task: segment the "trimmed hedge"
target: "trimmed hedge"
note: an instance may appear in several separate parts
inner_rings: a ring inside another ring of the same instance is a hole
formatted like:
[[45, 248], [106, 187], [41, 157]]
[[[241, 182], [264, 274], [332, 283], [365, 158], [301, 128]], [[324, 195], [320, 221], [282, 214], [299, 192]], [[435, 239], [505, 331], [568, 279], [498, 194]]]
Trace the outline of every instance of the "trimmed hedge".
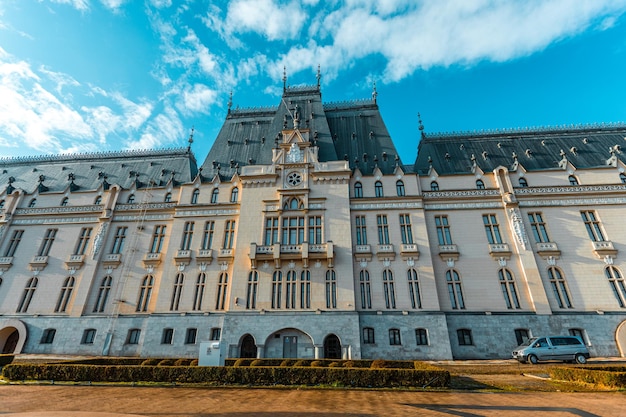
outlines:
[[626, 388], [626, 367], [556, 367], [548, 369], [551, 378], [560, 380], [596, 384], [618, 388]]
[[15, 355], [13, 354], [0, 354], [0, 367], [7, 365], [13, 362]]
[[[339, 364], [334, 366], [353, 368], [367, 368], [390, 369], [433, 369], [431, 365], [425, 363], [420, 361], [406, 360], [362, 360], [318, 359], [294, 359], [272, 358], [248, 359], [235, 359], [231, 358], [225, 360], [225, 366], [301, 366], [328, 367], [335, 363]], [[250, 364], [254, 361], [254, 365]], [[289, 362], [289, 365], [284, 364]]]
[[446, 387], [450, 380], [449, 372], [435, 368], [428, 370], [400, 369], [370, 369], [334, 367], [330, 368], [310, 367], [270, 367], [266, 366], [248, 367], [148, 366], [105, 366], [62, 364], [9, 364], [2, 369], [2, 376], [11, 380], [95, 381], [102, 382], [137, 382], [202, 383], [220, 385], [236, 384], [241, 385], [330, 385], [335, 386], [381, 388], [388, 387]]

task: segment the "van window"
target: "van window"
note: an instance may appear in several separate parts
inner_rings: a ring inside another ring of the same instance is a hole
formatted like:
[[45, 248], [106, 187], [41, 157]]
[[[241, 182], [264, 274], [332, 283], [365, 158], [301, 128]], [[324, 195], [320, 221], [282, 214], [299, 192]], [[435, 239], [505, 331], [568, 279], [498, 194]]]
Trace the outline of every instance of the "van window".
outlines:
[[536, 341], [536, 343], [532, 346], [539, 347], [548, 347], [548, 344], [546, 339], [545, 338], [541, 338]]
[[579, 339], [572, 337], [551, 337], [550, 340], [553, 346], [557, 346], [576, 345], [580, 345], [581, 343]]

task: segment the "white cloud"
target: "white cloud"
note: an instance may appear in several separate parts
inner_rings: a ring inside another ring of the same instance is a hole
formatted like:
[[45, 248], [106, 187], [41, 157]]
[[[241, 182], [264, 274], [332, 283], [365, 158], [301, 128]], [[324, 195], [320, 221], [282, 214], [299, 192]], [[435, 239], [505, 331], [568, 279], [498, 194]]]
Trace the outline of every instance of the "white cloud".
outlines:
[[178, 142], [184, 137], [185, 132], [182, 123], [178, 114], [173, 108], [166, 106], [163, 112], [159, 114], [149, 122], [145, 131], [137, 141], [129, 140], [126, 145], [127, 149], [149, 149], [158, 148]]
[[112, 10], [113, 11], [118, 11], [119, 9], [127, 0], [100, 0], [103, 5], [107, 8]]
[[196, 112], [205, 113], [209, 113], [210, 106], [214, 104], [217, 97], [217, 92], [202, 84], [196, 84], [187, 88], [182, 94], [182, 101], [178, 107], [183, 113], [188, 114]]
[[53, 3], [64, 4], [72, 5], [71, 6], [79, 10], [83, 10], [84, 11], [89, 9], [89, 0], [49, 0]]
[[300, 32], [307, 17], [307, 15], [297, 1], [291, 1], [285, 4], [281, 4], [273, 0], [237, 0], [229, 3], [225, 24], [225, 29], [226, 33], [233, 34], [252, 32], [263, 35], [269, 40], [284, 40], [296, 38]]
[[166, 8], [171, 7], [172, 3], [172, 1], [170, 0], [150, 0], [150, 4], [155, 7], [160, 8]]

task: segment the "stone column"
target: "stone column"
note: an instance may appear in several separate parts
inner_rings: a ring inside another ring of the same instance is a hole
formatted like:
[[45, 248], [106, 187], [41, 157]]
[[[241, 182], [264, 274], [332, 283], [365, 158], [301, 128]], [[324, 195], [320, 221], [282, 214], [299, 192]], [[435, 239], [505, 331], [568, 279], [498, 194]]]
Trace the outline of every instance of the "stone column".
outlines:
[[315, 359], [319, 359], [323, 358], [323, 345], [314, 345], [314, 357]]
[[262, 344], [258, 344], [256, 345], [257, 351], [257, 359], [265, 358], [264, 357], [264, 345]]

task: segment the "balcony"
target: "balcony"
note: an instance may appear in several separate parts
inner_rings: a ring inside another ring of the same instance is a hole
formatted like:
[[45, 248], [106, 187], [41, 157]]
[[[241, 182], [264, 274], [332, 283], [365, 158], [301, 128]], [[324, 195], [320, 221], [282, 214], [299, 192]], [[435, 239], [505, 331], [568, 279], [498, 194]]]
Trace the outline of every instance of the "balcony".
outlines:
[[329, 267], [332, 267], [334, 255], [333, 245], [330, 241], [326, 243], [316, 244], [310, 244], [306, 242], [295, 244], [282, 245], [278, 243], [271, 245], [259, 245], [251, 242], [249, 255], [253, 268], [256, 268], [258, 262], [274, 261], [276, 268], [280, 268], [281, 260], [301, 260], [303, 263], [303, 267], [307, 268], [309, 259], [324, 259], [328, 261]]
[[445, 245], [438, 245], [439, 251], [439, 255], [442, 260], [447, 262], [450, 261], [457, 261], [460, 255], [457, 245], [453, 244], [449, 244]]
[[112, 268], [114, 269], [118, 267], [121, 263], [121, 254], [106, 254], [103, 259], [102, 261], [102, 265], [106, 268]]
[[218, 256], [218, 261], [223, 262], [230, 262], [233, 260], [234, 256], [234, 251], [231, 247], [230, 249], [219, 249]]
[[13, 261], [13, 257], [11, 256], [7, 257], [0, 257], [0, 270], [6, 271], [7, 270], [12, 266]]
[[409, 243], [407, 244], [401, 244], [400, 247], [400, 252], [403, 260], [414, 259], [412, 260], [417, 260], [419, 259], [420, 251], [419, 253], [418, 245], [413, 243]]
[[356, 245], [354, 248], [353, 252], [354, 256], [357, 261], [364, 261], [368, 262], [371, 261], [372, 256], [372, 252], [371, 245], [367, 244], [363, 244], [361, 245]]
[[379, 260], [387, 259], [390, 260], [394, 260], [395, 258], [395, 252], [393, 244], [378, 244], [377, 247], [377, 251], [376, 253]]
[[508, 260], [511, 256], [512, 252], [509, 245], [506, 243], [497, 243], [495, 244], [488, 244], [489, 253], [491, 257], [497, 260], [503, 258]]
[[161, 253], [146, 253], [142, 261], [145, 268], [153, 268], [160, 264], [161, 262]]
[[201, 249], [197, 251], [196, 256], [196, 262], [202, 264], [211, 264], [211, 263], [213, 259], [213, 250], [211, 249]]
[[40, 271], [44, 269], [47, 266], [48, 262], [48, 256], [36, 256], [29, 262], [29, 266], [32, 272], [33, 271]]
[[591, 241], [594, 253], [600, 258], [604, 258], [608, 256], [612, 258], [612, 257], [616, 256], [618, 251], [615, 248], [612, 241]]
[[543, 259], [547, 259], [551, 257], [556, 259], [560, 258], [561, 253], [558, 246], [555, 242], [540, 242], [536, 244], [537, 254], [541, 256]]
[[79, 269], [84, 265], [85, 255], [70, 255], [66, 261], [65, 262], [66, 268], [69, 269], [73, 269], [75, 270]]
[[174, 257], [174, 262], [178, 265], [187, 265], [190, 263], [192, 255], [190, 250], [185, 250], [179, 249], [181, 250], [177, 250], [176, 254]]

